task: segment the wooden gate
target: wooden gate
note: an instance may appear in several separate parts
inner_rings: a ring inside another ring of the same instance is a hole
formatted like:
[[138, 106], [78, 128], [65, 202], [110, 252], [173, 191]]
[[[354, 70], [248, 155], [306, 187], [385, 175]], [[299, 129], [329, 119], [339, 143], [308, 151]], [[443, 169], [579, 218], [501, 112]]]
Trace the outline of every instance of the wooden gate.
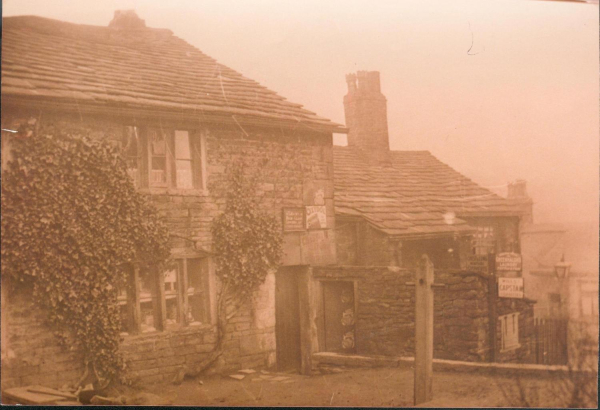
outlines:
[[323, 283], [323, 301], [325, 337], [325, 351], [334, 352], [354, 353], [356, 351], [355, 346], [355, 312], [354, 289], [354, 283], [347, 281], [328, 281]]
[[276, 311], [276, 346], [277, 366], [279, 371], [288, 370], [299, 370], [301, 361], [300, 317], [299, 313], [298, 270], [291, 267], [281, 267], [276, 275], [276, 293], [275, 297]]
[[567, 364], [568, 359], [567, 342], [567, 338], [568, 320], [556, 318], [537, 318], [534, 322], [535, 339], [536, 347], [536, 363], [548, 365], [562, 365]]

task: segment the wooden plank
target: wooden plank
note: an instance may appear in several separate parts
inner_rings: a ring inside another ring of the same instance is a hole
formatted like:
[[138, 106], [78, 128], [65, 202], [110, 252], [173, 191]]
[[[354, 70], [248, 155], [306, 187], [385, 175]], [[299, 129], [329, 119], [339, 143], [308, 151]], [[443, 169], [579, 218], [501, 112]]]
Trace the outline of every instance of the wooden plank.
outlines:
[[36, 386], [38, 385], [34, 386], [31, 386], [27, 388], [28, 392], [45, 394], [59, 397], [73, 400], [77, 400], [77, 396], [73, 395], [74, 394], [64, 392], [54, 389], [42, 386]]
[[132, 269], [132, 273], [130, 277], [130, 281], [129, 291], [127, 292], [129, 312], [131, 320], [130, 327], [131, 327], [130, 332], [133, 334], [139, 334], [141, 331], [141, 315], [140, 294], [140, 290], [141, 282], [140, 284], [139, 265], [134, 265]]
[[181, 303], [181, 322], [184, 326], [188, 324], [187, 318], [189, 310], [189, 298], [187, 290], [188, 290], [188, 261], [185, 257], [182, 261], [181, 267], [182, 267], [180, 275], [179, 286], [180, 290], [178, 299]]
[[433, 283], [433, 264], [427, 255], [423, 255], [421, 259], [419, 267], [416, 273], [415, 294], [416, 299], [415, 304], [415, 361], [414, 384], [414, 404], [417, 405], [432, 400], [433, 396], [432, 384], [433, 342], [433, 291], [431, 287]]
[[23, 404], [33, 404], [44, 405], [56, 403], [59, 403], [66, 400], [65, 398], [54, 395], [30, 392], [27, 390], [32, 386], [21, 387], [8, 389], [2, 392], [2, 403], [4, 404], [8, 403]]
[[153, 267], [152, 273], [154, 277], [155, 289], [155, 304], [154, 308], [155, 314], [155, 328], [160, 331], [164, 331], [166, 327], [166, 303], [164, 281], [164, 274]]

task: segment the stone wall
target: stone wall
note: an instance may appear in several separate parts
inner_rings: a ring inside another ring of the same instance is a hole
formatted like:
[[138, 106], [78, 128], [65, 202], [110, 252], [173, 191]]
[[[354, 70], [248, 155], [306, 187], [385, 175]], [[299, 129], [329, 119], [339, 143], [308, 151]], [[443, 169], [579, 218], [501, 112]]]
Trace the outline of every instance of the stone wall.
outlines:
[[[414, 352], [414, 288], [405, 284], [414, 280], [414, 271], [390, 267], [368, 267], [344, 266], [342, 267], [320, 267], [312, 269], [315, 280], [348, 280], [357, 282], [357, 304], [355, 336], [357, 354], [374, 355], [389, 355], [412, 356]], [[446, 271], [436, 270], [434, 277], [436, 283], [445, 284], [446, 288], [436, 288], [434, 299], [434, 357], [441, 359], [473, 361], [488, 361], [490, 356], [489, 334], [488, 278], [477, 273], [458, 271]], [[527, 329], [532, 329], [532, 303], [522, 301], [512, 304], [506, 301], [500, 301], [498, 307], [499, 314], [503, 314], [507, 311], [520, 311], [522, 319], [521, 345], [524, 347], [514, 355], [506, 354], [501, 357], [502, 361], [526, 361], [527, 352], [526, 347], [530, 345], [532, 335]]]
[[[269, 213], [281, 219], [283, 206], [298, 207], [306, 205], [304, 197], [307, 184], [324, 187], [328, 230], [334, 231], [332, 135], [299, 127], [295, 130], [248, 127], [242, 129], [239, 125], [191, 123], [169, 124], [156, 119], [154, 123], [149, 120], [144, 125], [175, 129], [202, 130], [206, 143], [206, 189], [191, 189], [143, 188], [139, 191], [146, 194], [155, 205], [173, 235], [171, 245], [174, 251], [190, 251], [194, 244], [207, 250], [212, 248], [210, 229], [212, 222], [224, 209], [227, 195], [225, 181], [232, 164], [243, 160], [249, 173], [260, 172], [260, 182], [256, 193], [261, 199], [261, 205]], [[80, 374], [79, 362], [70, 356], [59, 366], [55, 360], [60, 360], [59, 347], [54, 344], [50, 329], [43, 326], [43, 316], [32, 313], [21, 317], [22, 302], [9, 296], [9, 305], [16, 315], [9, 315], [9, 331], [8, 343], [15, 365], [3, 366], [3, 387], [5, 379], [9, 385], [36, 383], [55, 385], [71, 381]], [[149, 382], [169, 380], [183, 364], [192, 365], [201, 360], [214, 342], [214, 316], [213, 325], [127, 337], [123, 343], [123, 351], [131, 364], [132, 374]], [[270, 275], [253, 304], [232, 319], [225, 337], [225, 353], [220, 367], [226, 369], [274, 365], [275, 361], [275, 340], [274, 277]], [[115, 119], [47, 112], [42, 113], [14, 110], [2, 110], [2, 128], [18, 129], [19, 124], [34, 116], [37, 120], [37, 133], [69, 132], [74, 135], [87, 135], [119, 142], [126, 125], [141, 125], [134, 119]], [[27, 334], [34, 334], [41, 342], [28, 339]], [[39, 362], [44, 357], [45, 363], [26, 365], [27, 361]], [[32, 312], [29, 305], [25, 310]]]
[[[8, 339], [8, 353], [2, 360], [2, 389], [18, 386], [34, 384], [55, 387], [78, 380], [83, 375], [83, 356], [79, 353], [60, 346], [45, 318], [45, 314], [31, 301], [28, 291], [12, 292], [8, 305], [7, 319]], [[214, 348], [216, 340], [216, 329], [214, 325], [205, 324], [169, 331], [122, 336], [121, 351], [128, 366], [128, 376], [135, 380], [145, 383], [170, 382], [184, 366], [191, 370], [206, 357]], [[269, 274], [252, 302], [229, 321], [223, 343], [224, 349], [223, 359], [216, 364], [215, 371], [229, 371], [243, 368], [270, 367], [275, 364], [275, 325], [273, 312], [274, 306], [274, 274]]]

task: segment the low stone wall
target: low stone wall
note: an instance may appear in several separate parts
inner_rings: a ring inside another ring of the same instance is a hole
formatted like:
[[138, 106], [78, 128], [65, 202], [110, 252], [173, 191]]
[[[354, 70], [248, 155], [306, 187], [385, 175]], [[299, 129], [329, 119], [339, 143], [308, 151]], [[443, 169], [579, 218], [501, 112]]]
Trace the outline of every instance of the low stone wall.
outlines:
[[[414, 271], [390, 267], [337, 266], [313, 268], [314, 280], [349, 280], [357, 282], [357, 306], [355, 332], [357, 354], [396, 356], [410, 356], [414, 354], [414, 287], [405, 284], [414, 280]], [[434, 292], [434, 357], [441, 359], [472, 361], [486, 361], [490, 359], [489, 331], [488, 278], [478, 273], [458, 271], [443, 271], [435, 270], [435, 283], [447, 285], [443, 288], [436, 288]], [[520, 312], [521, 348], [498, 356], [503, 361], [528, 361], [532, 337], [532, 303], [524, 301], [513, 302], [502, 300], [498, 302], [498, 315], [516, 311]]]

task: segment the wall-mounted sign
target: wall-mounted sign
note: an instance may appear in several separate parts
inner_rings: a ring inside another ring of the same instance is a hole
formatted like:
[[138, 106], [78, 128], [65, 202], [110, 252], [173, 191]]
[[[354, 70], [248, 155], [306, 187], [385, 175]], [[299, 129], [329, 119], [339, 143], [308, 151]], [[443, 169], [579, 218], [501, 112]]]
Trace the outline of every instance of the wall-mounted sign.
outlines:
[[476, 272], [481, 272], [487, 274], [489, 273], [488, 255], [469, 255], [467, 262], [467, 271]]
[[307, 229], [311, 230], [318, 229], [323, 229], [327, 228], [326, 206], [306, 206], [306, 223]]
[[305, 220], [305, 209], [301, 207], [296, 207], [292, 208], [283, 208], [283, 231], [286, 232], [299, 231], [303, 231], [306, 229]]
[[505, 298], [524, 298], [524, 282], [523, 278], [498, 278], [498, 296]]
[[500, 253], [496, 255], [496, 271], [522, 271], [522, 259], [520, 254], [514, 253], [510, 253]]

